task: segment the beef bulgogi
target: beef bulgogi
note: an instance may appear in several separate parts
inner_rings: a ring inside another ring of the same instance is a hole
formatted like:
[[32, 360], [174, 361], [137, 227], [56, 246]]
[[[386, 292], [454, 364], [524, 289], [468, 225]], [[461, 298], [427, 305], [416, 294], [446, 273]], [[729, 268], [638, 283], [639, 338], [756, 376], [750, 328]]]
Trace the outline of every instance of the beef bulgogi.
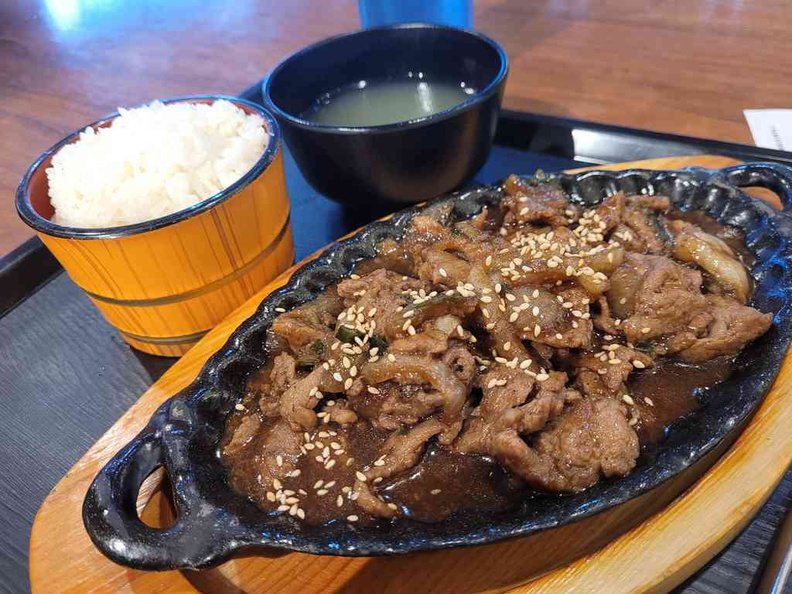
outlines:
[[334, 521], [363, 522], [407, 516], [435, 522], [460, 509], [507, 509], [534, 492], [571, 493], [586, 489], [605, 477], [623, 477], [634, 469], [642, 445], [661, 437], [662, 428], [695, 407], [694, 389], [722, 382], [739, 350], [769, 329], [773, 317], [746, 305], [754, 287], [745, 265], [752, 263], [738, 232], [720, 226], [705, 214], [672, 211], [666, 196], [614, 194], [590, 209], [571, 203], [560, 186], [510, 176], [499, 208], [487, 209], [471, 220], [444, 225], [445, 212], [434, 209], [415, 217], [402, 243], [386, 239], [379, 247], [379, 254], [315, 300], [275, 318], [269, 337], [280, 353], [250, 377], [246, 391], [228, 421], [221, 451], [232, 485], [268, 512], [287, 514], [310, 523]]

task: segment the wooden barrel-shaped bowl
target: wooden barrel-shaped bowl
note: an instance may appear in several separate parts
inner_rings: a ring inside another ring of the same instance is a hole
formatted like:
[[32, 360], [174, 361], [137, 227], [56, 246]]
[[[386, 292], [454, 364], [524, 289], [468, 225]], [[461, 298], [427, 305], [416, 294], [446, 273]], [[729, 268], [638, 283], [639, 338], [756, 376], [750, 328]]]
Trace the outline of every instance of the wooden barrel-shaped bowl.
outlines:
[[[223, 191], [188, 208], [151, 221], [119, 227], [92, 229], [63, 227], [50, 221], [55, 211], [50, 202], [46, 171], [55, 153], [63, 146], [76, 140], [80, 131], [71, 134], [43, 154], [28, 170], [17, 189], [16, 208], [23, 221], [32, 227], [68, 273], [130, 345], [147, 353], [169, 356], [181, 356], [208, 331], [275, 277], [291, 265], [294, 254], [279, 128], [273, 117], [260, 106], [240, 99], [215, 96], [177, 98], [166, 102], [210, 103], [218, 99], [227, 99], [245, 111], [263, 117], [270, 140], [262, 156], [248, 173]], [[109, 126], [118, 113], [91, 124], [95, 128]]]

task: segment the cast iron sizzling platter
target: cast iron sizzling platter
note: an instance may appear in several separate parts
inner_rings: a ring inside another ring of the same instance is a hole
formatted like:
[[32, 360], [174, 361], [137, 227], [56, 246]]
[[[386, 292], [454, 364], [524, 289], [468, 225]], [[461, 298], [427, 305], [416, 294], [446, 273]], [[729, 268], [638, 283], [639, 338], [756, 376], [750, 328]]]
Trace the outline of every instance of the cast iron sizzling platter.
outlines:
[[[269, 356], [264, 347], [264, 335], [274, 319], [276, 307], [291, 308], [312, 299], [327, 286], [349, 274], [356, 263], [374, 256], [377, 243], [388, 237], [399, 238], [413, 216], [427, 207], [422, 205], [399, 212], [387, 221], [371, 223], [346, 241], [335, 244], [296, 272], [285, 286], [265, 298], [253, 316], [241, 324], [189, 387], [163, 404], [152, 417], [147, 427], [108, 462], [90, 486], [83, 507], [83, 522], [94, 544], [113, 561], [139, 569], [201, 568], [216, 565], [242, 549], [263, 546], [310, 553], [349, 556], [389, 555], [495, 542], [564, 525], [619, 506], [684, 471], [718, 445], [736, 437], [769, 388], [782, 364], [792, 331], [792, 270], [792, 217], [742, 193], [739, 187], [764, 186], [778, 193], [787, 212], [792, 206], [792, 170], [776, 164], [750, 164], [714, 171], [693, 168], [674, 172], [636, 170], [558, 175], [559, 181], [575, 202], [592, 204], [615, 192], [668, 194], [676, 208], [704, 210], [721, 223], [743, 229], [748, 247], [758, 258], [752, 274], [757, 286], [751, 305], [775, 313], [772, 329], [740, 353], [732, 378], [703, 394], [704, 407], [673, 425], [656, 448], [643, 454], [635, 470], [625, 478], [601, 482], [579, 495], [532, 498], [514, 512], [489, 514], [477, 512], [459, 513], [443, 522], [429, 525], [406, 519], [379, 526], [353, 527], [343, 522], [311, 527], [291, 517], [268, 515], [226, 485], [226, 473], [217, 453], [225, 422], [245, 384], [246, 376]], [[141, 483], [154, 469], [163, 465], [171, 479], [177, 515], [175, 525], [163, 530], [148, 527], [139, 520], [134, 506]], [[469, 218], [487, 204], [496, 204], [501, 196], [498, 185], [471, 189], [433, 200], [453, 205], [451, 219]]]

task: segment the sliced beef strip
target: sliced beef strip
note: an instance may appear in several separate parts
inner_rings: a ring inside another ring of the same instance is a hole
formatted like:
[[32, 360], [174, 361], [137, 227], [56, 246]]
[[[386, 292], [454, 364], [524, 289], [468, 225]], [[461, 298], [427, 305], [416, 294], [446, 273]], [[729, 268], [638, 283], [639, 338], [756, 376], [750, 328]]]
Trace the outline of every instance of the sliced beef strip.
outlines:
[[532, 448], [514, 431], [508, 431], [498, 434], [493, 441], [493, 454], [505, 465], [531, 485], [553, 491], [576, 492], [589, 487], [598, 481], [601, 474], [605, 476], [624, 476], [634, 468], [639, 452], [639, 443], [636, 433], [628, 424], [625, 406], [616, 400], [584, 398], [573, 404], [544, 431], [538, 434]]
[[[358, 279], [347, 279], [340, 282], [337, 289], [339, 295], [343, 298], [346, 307], [354, 306], [366, 319], [375, 322], [378, 334], [382, 333], [389, 342], [400, 336], [407, 336], [406, 332], [401, 331], [404, 320], [399, 324], [395, 323], [402, 317], [397, 310], [406, 306], [409, 302], [408, 292], [413, 291], [429, 291], [430, 287], [427, 283], [411, 277], [406, 277], [386, 269], [379, 269]], [[367, 315], [372, 311], [374, 315]], [[339, 320], [343, 323], [344, 319]]]
[[430, 415], [443, 405], [443, 397], [439, 392], [425, 389], [423, 386], [414, 384], [403, 384], [393, 381], [387, 381], [370, 388], [377, 392], [372, 392], [369, 388], [354, 396], [349, 396], [349, 403], [354, 411], [371, 422], [373, 426], [381, 430], [392, 431], [418, 423], [421, 419]]
[[224, 455], [234, 455], [240, 451], [251, 442], [258, 432], [261, 426], [261, 418], [255, 414], [248, 414], [242, 418], [239, 424], [235, 429], [230, 439], [223, 448]]
[[247, 396], [257, 400], [260, 410], [265, 417], [278, 416], [281, 396], [287, 389], [297, 381], [296, 361], [292, 356], [284, 352], [276, 356], [270, 369], [262, 369], [251, 376], [247, 383]]
[[[260, 483], [268, 487], [272, 484], [274, 479], [282, 477], [296, 468], [301, 454], [301, 441], [300, 434], [294, 432], [286, 421], [278, 420], [265, 428], [259, 439], [261, 444], [258, 458], [260, 462], [259, 471], [261, 476]], [[277, 463], [280, 455], [281, 464]]]
[[512, 174], [506, 181], [504, 185], [506, 195], [501, 202], [501, 208], [504, 213], [504, 226], [521, 226], [527, 223], [548, 223], [554, 225], [568, 225], [568, 219], [566, 213], [571, 208], [566, 193], [559, 187], [550, 184], [530, 185]]
[[483, 396], [479, 407], [473, 411], [471, 420], [455, 445], [458, 450], [465, 453], [492, 454], [494, 437], [505, 431], [512, 431], [527, 434], [541, 430], [549, 420], [560, 414], [566, 401], [576, 399], [578, 394], [565, 388], [566, 374], [558, 372], [551, 372], [546, 380], [539, 382], [523, 371], [496, 366], [482, 377], [482, 386]]
[[389, 345], [388, 352], [395, 354], [423, 354], [430, 355], [444, 353], [448, 348], [448, 340], [445, 334], [433, 328], [430, 328], [416, 334], [402, 338], [398, 338]]
[[653, 211], [666, 211], [669, 206], [668, 198], [660, 196], [640, 196], [628, 197], [621, 193], [617, 193], [604, 200], [593, 212], [592, 220], [585, 224], [583, 228], [596, 230], [594, 241], [600, 240], [610, 233], [612, 239], [617, 241], [631, 251], [642, 253], [664, 253], [665, 245], [658, 233], [656, 217]]
[[455, 375], [464, 385], [469, 386], [476, 374], [476, 363], [474, 357], [466, 347], [462, 346], [452, 346], [443, 356], [443, 361], [452, 371]]
[[604, 332], [609, 335], [616, 336], [621, 335], [621, 320], [617, 319], [612, 316], [609, 304], [607, 299], [605, 296], [601, 296], [598, 300], [599, 312], [593, 318], [593, 324], [595, 328]]
[[422, 250], [417, 270], [419, 278], [435, 285], [444, 285], [452, 287], [458, 284], [467, 282], [470, 272], [470, 263], [454, 254], [432, 246]]
[[341, 425], [349, 425], [357, 422], [358, 418], [357, 414], [351, 409], [349, 403], [344, 399], [339, 399], [334, 401], [332, 405], [326, 404], [321, 411], [327, 416], [324, 418], [329, 418], [328, 422], [332, 422]]
[[755, 309], [743, 305], [733, 298], [714, 295], [708, 295], [707, 301], [713, 320], [709, 326], [704, 337], [696, 339], [690, 346], [679, 352], [678, 356], [684, 360], [694, 362], [709, 360], [720, 356], [733, 355], [740, 351], [745, 345], [766, 332], [772, 324], [772, 313], [764, 314]]
[[628, 230], [632, 232], [632, 241], [630, 247], [632, 251], [638, 251], [646, 253], [661, 254], [666, 251], [666, 244], [658, 234], [656, 217], [643, 210], [637, 210], [625, 209], [622, 218]]
[[340, 393], [343, 389], [342, 383], [333, 378], [332, 373], [320, 365], [305, 377], [297, 381], [286, 390], [281, 397], [279, 411], [282, 418], [288, 421], [295, 432], [314, 428], [318, 422], [314, 409], [320, 402], [311, 391], [315, 388], [324, 393]]
[[353, 489], [355, 497], [355, 503], [365, 512], [372, 516], [386, 519], [395, 517], [399, 515], [398, 508], [395, 509], [386, 502], [376, 495], [372, 487], [365, 482], [358, 480], [354, 483]]
[[441, 418], [447, 425], [459, 420], [464, 406], [467, 394], [466, 386], [460, 382], [448, 365], [426, 356], [407, 355], [401, 354], [396, 355], [391, 353], [375, 362], [365, 364], [361, 371], [362, 378], [370, 385], [376, 385], [389, 380], [395, 380], [402, 384], [408, 384], [429, 385], [438, 392], [443, 402]]
[[661, 212], [665, 212], [669, 210], [671, 206], [671, 201], [669, 197], [661, 195], [636, 194], [638, 195], [631, 195], [626, 197], [627, 202], [630, 206], [648, 209], [654, 211]]
[[665, 335], [672, 335], [684, 330], [694, 316], [705, 309], [707, 305], [706, 299], [700, 290], [702, 279], [699, 272], [682, 266], [663, 256], [643, 255], [629, 253], [625, 261], [611, 276], [611, 289], [607, 292], [608, 303], [612, 311], [624, 321], [619, 325], [629, 342], [643, 342]]
[[[405, 306], [403, 310], [398, 311], [383, 321], [382, 329], [385, 336], [392, 338], [392, 343], [399, 338], [410, 339], [409, 330], [405, 328], [405, 323], [409, 320], [412, 326], [417, 329], [421, 328], [428, 322], [433, 322], [432, 326], [436, 328], [436, 320], [450, 316], [460, 319], [466, 317], [476, 309], [477, 303], [475, 296], [465, 296], [456, 292], [450, 295], [446, 292], [439, 294], [435, 291], [431, 291], [425, 298], [421, 297]], [[438, 339], [442, 340], [441, 335], [436, 335]]]
[[280, 315], [274, 320], [272, 327], [275, 334], [284, 338], [293, 352], [302, 352], [304, 348], [318, 341], [326, 345], [331, 335], [336, 316], [340, 313], [342, 306], [341, 301], [334, 292], [322, 294], [313, 302]]
[[387, 479], [414, 466], [418, 461], [423, 451], [425, 444], [433, 437], [445, 431], [445, 425], [435, 418], [430, 418], [416, 425], [406, 432], [398, 431], [392, 433], [382, 448], [379, 460], [385, 463], [377, 465], [377, 461], [364, 472], [368, 480], [372, 482], [380, 478]]
[[578, 371], [578, 383], [584, 393], [597, 396], [619, 396], [627, 392], [624, 385], [634, 368], [644, 369], [653, 365], [653, 358], [645, 353], [623, 345], [606, 345], [602, 349], [595, 352], [581, 354], [574, 361], [573, 365]]
[[592, 329], [589, 310], [590, 296], [579, 287], [560, 287], [549, 290], [542, 287], [523, 287], [513, 291], [517, 299], [509, 307], [510, 320], [519, 330], [521, 339], [544, 344], [553, 347], [584, 348], [590, 346]]
[[431, 418], [415, 426], [404, 434], [400, 431], [392, 433], [381, 450], [382, 454], [375, 463], [362, 473], [366, 480], [357, 479], [354, 486], [354, 493], [358, 496], [356, 500], [363, 510], [374, 515], [385, 517], [392, 517], [397, 515], [397, 511], [387, 505], [374, 492], [376, 482], [392, 477], [411, 468], [417, 464], [422, 454], [426, 443], [433, 437], [443, 432], [447, 428], [435, 418]]

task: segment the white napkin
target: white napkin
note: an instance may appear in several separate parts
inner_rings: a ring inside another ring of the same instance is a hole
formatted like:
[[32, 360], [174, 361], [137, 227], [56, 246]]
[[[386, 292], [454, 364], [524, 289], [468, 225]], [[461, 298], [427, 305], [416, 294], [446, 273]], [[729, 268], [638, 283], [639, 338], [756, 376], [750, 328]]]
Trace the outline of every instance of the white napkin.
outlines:
[[792, 150], [792, 109], [745, 109], [744, 113], [756, 145], [760, 147], [787, 151]]

